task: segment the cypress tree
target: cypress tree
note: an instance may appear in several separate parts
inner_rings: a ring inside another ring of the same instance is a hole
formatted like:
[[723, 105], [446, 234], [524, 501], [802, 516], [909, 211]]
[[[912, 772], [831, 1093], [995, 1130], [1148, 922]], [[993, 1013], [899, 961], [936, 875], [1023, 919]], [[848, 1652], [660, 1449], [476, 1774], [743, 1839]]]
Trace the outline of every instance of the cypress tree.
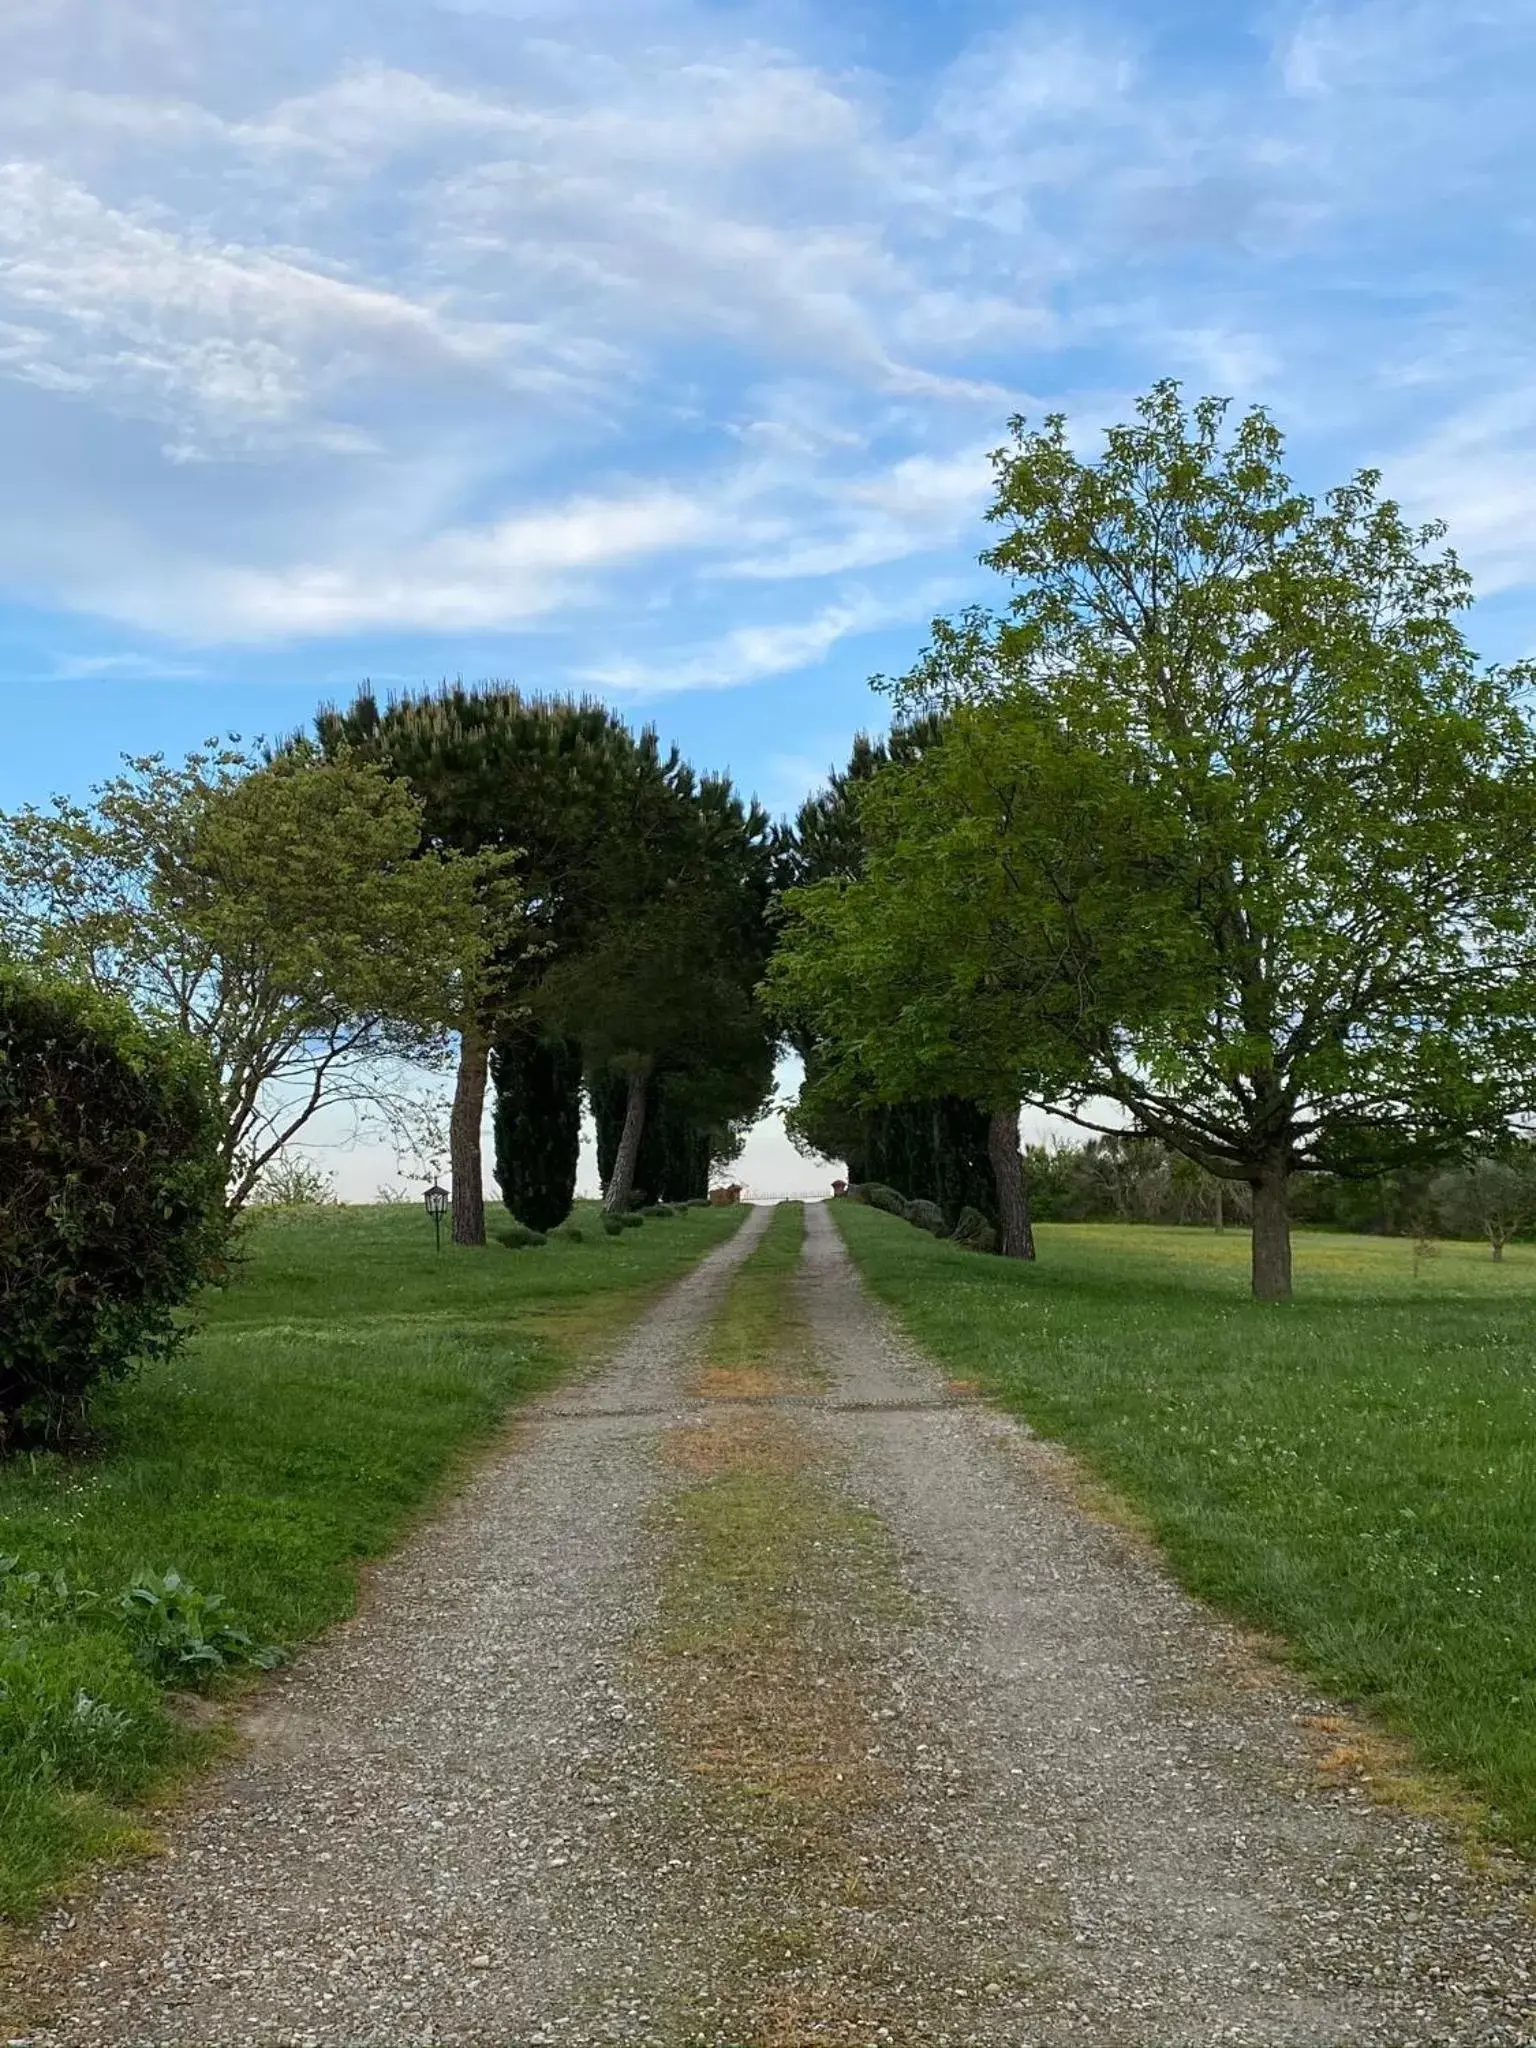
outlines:
[[579, 1049], [567, 1041], [547, 1039], [530, 1030], [501, 1039], [491, 1054], [491, 1072], [496, 1094], [494, 1122], [496, 1179], [505, 1205], [515, 1220], [534, 1230], [549, 1231], [569, 1218], [574, 1198], [579, 1158], [581, 1103], [581, 1062]]

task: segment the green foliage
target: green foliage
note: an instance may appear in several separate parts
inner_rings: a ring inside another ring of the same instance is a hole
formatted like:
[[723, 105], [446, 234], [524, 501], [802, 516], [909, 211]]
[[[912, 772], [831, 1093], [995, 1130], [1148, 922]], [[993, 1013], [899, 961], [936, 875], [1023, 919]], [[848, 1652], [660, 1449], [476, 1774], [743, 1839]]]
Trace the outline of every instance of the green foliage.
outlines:
[[282, 1648], [275, 1644], [259, 1644], [231, 1618], [223, 1595], [201, 1593], [173, 1569], [158, 1575], [141, 1572], [114, 1596], [71, 1584], [61, 1571], [23, 1570], [15, 1556], [0, 1556], [0, 1630], [8, 1641], [43, 1641], [72, 1629], [120, 1632], [137, 1663], [161, 1684], [200, 1685], [219, 1672], [244, 1665], [268, 1670], [283, 1660]]
[[1428, 1190], [1428, 1210], [1452, 1235], [1484, 1237], [1495, 1260], [1502, 1259], [1506, 1244], [1536, 1224], [1536, 1147], [1509, 1148], [1502, 1157], [1481, 1157], [1460, 1168], [1435, 1176]]
[[[122, 1638], [110, 1631], [84, 1631], [0, 1635], [0, 1803], [27, 1779], [70, 1793], [91, 1792], [119, 1795], [133, 1789], [141, 1777], [146, 1754], [154, 1757], [168, 1749], [170, 1732], [162, 1714], [160, 1689]], [[9, 1903], [0, 1881], [0, 1912]]]
[[936, 1237], [942, 1238], [950, 1235], [950, 1228], [943, 1211], [937, 1204], [918, 1198], [910, 1201], [906, 1206], [906, 1221]]
[[513, 1250], [542, 1247], [548, 1243], [547, 1234], [515, 1222], [511, 1226], [496, 1233], [497, 1241], [507, 1248]]
[[999, 1233], [980, 1211], [968, 1207], [962, 1211], [952, 1234], [952, 1241], [963, 1248], [986, 1253], [996, 1252]]
[[[826, 1001], [827, 989], [815, 976], [798, 982], [781, 967], [770, 979], [774, 1008], [803, 1057], [806, 1073], [801, 1095], [785, 1119], [790, 1137], [804, 1153], [844, 1161], [854, 1182], [879, 1181], [913, 1189], [939, 1205], [952, 1224], [967, 1204], [994, 1213], [997, 1195], [987, 1150], [988, 1111], [978, 1102], [957, 1095], [882, 1097], [879, 1081], [860, 1063], [855, 1042], [869, 1021], [854, 990], [846, 1009]], [[870, 849], [863, 799], [884, 769], [915, 763], [943, 738], [944, 720], [930, 716], [896, 727], [884, 742], [856, 735], [847, 769], [830, 775], [827, 788], [801, 806], [781, 866], [786, 885], [848, 885], [864, 875]], [[801, 934], [791, 925], [790, 955]]]
[[223, 1248], [223, 1173], [212, 1075], [199, 1049], [179, 1033], [149, 1029], [123, 1003], [15, 968], [0, 966], [0, 1297], [4, 1303], [4, 1337], [0, 1360], [0, 1452], [25, 1436], [53, 1437], [78, 1420], [96, 1383], [126, 1374], [138, 1359], [168, 1356], [180, 1339], [176, 1312], [211, 1271]]
[[[684, 1159], [658, 1177], [684, 1176], [678, 1196], [700, 1192], [704, 1152], [686, 1134], [709, 1139], [709, 1157], [729, 1156], [741, 1124], [760, 1113], [772, 1081], [773, 1039], [755, 995], [771, 943], [769, 916], [775, 864], [775, 835], [760, 805], [744, 803], [724, 777], [698, 777], [674, 762], [626, 836], [611, 842], [605, 919], [581, 954], [552, 965], [538, 1004], [547, 1021], [583, 1042], [595, 1109], [605, 1076], [622, 1077], [627, 1097], [645, 1101], [645, 1119], [631, 1128], [630, 1151], [643, 1144], [656, 1082], [665, 1081], [663, 1099], [677, 1115]], [[622, 1208], [636, 1180], [637, 1162], [620, 1139], [606, 1183], [611, 1205]], [[651, 1196], [675, 1192], [671, 1186], [651, 1185]]]
[[[673, 1202], [707, 1197], [711, 1163], [722, 1133], [693, 1121], [685, 1088], [679, 1076], [662, 1074], [651, 1081], [646, 1118], [634, 1171], [635, 1187], [655, 1199]], [[624, 1074], [595, 1072], [588, 1082], [596, 1129], [599, 1175], [605, 1186], [612, 1177], [626, 1110], [628, 1082]]]
[[953, 1377], [978, 1381], [1048, 1439], [1068, 1444], [1146, 1517], [1186, 1585], [1255, 1627], [1279, 1636], [1328, 1693], [1373, 1710], [1491, 1805], [1494, 1832], [1536, 1846], [1536, 1581], [1528, 1567], [1536, 1532], [1536, 1461], [1530, 1456], [1536, 1391], [1536, 1250], [1514, 1245], [1496, 1266], [1482, 1247], [1449, 1245], [1416, 1277], [1409, 1243], [1306, 1233], [1296, 1243], [1302, 1289], [1290, 1312], [1278, 1317], [1243, 1297], [1248, 1248], [1243, 1234], [1044, 1226], [1041, 1264], [1028, 1274], [1002, 1260], [970, 1261], [860, 1209], [833, 1211], [870, 1287]]
[[570, 1041], [550, 1040], [527, 1026], [500, 1038], [491, 1053], [491, 1075], [495, 1090], [495, 1173], [506, 1207], [517, 1221], [534, 1230], [551, 1230], [571, 1214], [579, 1163], [581, 1108], [581, 1054]]
[[[153, 1658], [170, 1686], [227, 1684], [197, 1649], [199, 1640], [228, 1657], [231, 1623], [259, 1647], [300, 1643], [352, 1610], [360, 1562], [387, 1551], [463, 1455], [467, 1444], [494, 1440], [509, 1403], [548, 1387], [585, 1346], [618, 1331], [659, 1286], [736, 1230], [734, 1211], [682, 1220], [609, 1243], [593, 1230], [595, 1205], [577, 1206], [592, 1241], [562, 1246], [559, 1257], [505, 1260], [434, 1251], [432, 1231], [418, 1206], [318, 1211], [301, 1231], [254, 1213], [232, 1285], [208, 1298], [203, 1328], [174, 1359], [152, 1361], [101, 1395], [95, 1452], [88, 1461], [41, 1452], [0, 1465], [0, 1551], [24, 1557], [0, 1620], [0, 1913], [22, 1914], [88, 1855], [132, 1842], [134, 1815], [121, 1806], [204, 1746], [162, 1710], [163, 1689], [134, 1652]], [[118, 1612], [134, 1560], [178, 1563], [183, 1584], [167, 1589], [163, 1575]], [[45, 1587], [46, 1618], [14, 1584], [32, 1577]], [[229, 1604], [197, 1607], [186, 1588], [218, 1587]], [[100, 1588], [103, 1596], [62, 1610], [63, 1588]]]
[[554, 1234], [563, 1241], [575, 1244], [583, 1244], [586, 1240], [586, 1232], [582, 1227], [570, 1222], [559, 1227]]
[[915, 762], [876, 773], [859, 804], [869, 852], [861, 876], [796, 892], [773, 995], [784, 1014], [813, 1013], [836, 1046], [892, 1101], [944, 1087], [982, 1101], [1117, 1102], [1141, 1130], [1255, 1191], [1255, 1288], [1288, 1293], [1287, 1182], [1298, 1171], [1370, 1172], [1447, 1152], [1500, 1129], [1536, 1073], [1529, 945], [1536, 782], [1522, 671], [1480, 670], [1455, 623], [1469, 588], [1453, 558], [1432, 552], [1438, 528], [1411, 529], [1368, 471], [1315, 503], [1284, 475], [1280, 435], [1261, 411], [1228, 426], [1222, 402], [1186, 407], [1165, 383], [1084, 462], [1058, 416], [1000, 453], [993, 519], [1004, 531], [987, 559], [1013, 586], [1007, 612], [939, 623], [929, 652], [895, 692], [899, 711], [941, 715], [942, 734]]
[[666, 1220], [674, 1219], [679, 1213], [677, 1208], [665, 1202], [645, 1204], [639, 1213], [648, 1218]]
[[297, 743], [270, 761], [229, 748], [190, 756], [178, 767], [156, 757], [132, 761], [84, 807], [62, 800], [0, 819], [0, 910], [13, 951], [129, 999], [140, 1013], [196, 1037], [217, 1071], [229, 1205], [235, 1211], [326, 1100], [341, 1096], [388, 1122], [408, 1114], [409, 1098], [387, 1081], [386, 1056], [432, 1054], [514, 918], [504, 863], [491, 856], [421, 855], [422, 813], [404, 785], [356, 759], [325, 762]]
[[879, 1183], [865, 1183], [860, 1186], [860, 1199], [866, 1205], [902, 1218], [907, 1216], [909, 1205], [907, 1199], [895, 1189]]

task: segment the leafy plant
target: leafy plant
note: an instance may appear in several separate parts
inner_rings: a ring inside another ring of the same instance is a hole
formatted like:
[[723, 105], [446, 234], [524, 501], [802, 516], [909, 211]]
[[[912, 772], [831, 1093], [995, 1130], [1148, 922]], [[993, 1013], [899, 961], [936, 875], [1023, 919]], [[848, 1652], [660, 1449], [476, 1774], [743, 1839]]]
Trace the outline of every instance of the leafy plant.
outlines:
[[276, 1644], [258, 1644], [231, 1619], [224, 1595], [201, 1593], [172, 1569], [159, 1576], [140, 1574], [109, 1606], [109, 1612], [121, 1619], [138, 1663], [161, 1683], [198, 1683], [225, 1669], [242, 1666], [270, 1669], [283, 1661], [284, 1651]]
[[200, 1592], [173, 1569], [157, 1575], [142, 1572], [114, 1596], [71, 1585], [62, 1573], [22, 1570], [16, 1556], [0, 1556], [0, 1626], [12, 1642], [48, 1637], [74, 1626], [123, 1637], [138, 1665], [161, 1683], [194, 1684], [222, 1670], [243, 1666], [271, 1669], [284, 1659], [281, 1645], [259, 1644], [233, 1620], [223, 1595]]

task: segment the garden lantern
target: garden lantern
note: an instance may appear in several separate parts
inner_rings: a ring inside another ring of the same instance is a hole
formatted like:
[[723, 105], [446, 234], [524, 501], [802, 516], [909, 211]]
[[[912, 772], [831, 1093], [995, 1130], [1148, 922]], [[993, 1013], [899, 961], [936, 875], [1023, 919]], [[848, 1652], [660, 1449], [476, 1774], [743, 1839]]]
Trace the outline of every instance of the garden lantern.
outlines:
[[450, 1204], [450, 1196], [448, 1191], [438, 1184], [434, 1184], [425, 1191], [424, 1201], [427, 1212], [433, 1219], [436, 1247], [439, 1254], [441, 1249], [441, 1221]]

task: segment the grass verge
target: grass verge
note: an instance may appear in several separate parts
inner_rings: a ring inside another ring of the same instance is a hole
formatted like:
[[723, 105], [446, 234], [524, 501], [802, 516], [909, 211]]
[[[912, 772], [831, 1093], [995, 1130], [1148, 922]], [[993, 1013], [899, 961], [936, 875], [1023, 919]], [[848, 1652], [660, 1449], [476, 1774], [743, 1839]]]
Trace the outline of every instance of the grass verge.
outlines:
[[[0, 1914], [22, 1917], [87, 1858], [145, 1842], [136, 1800], [169, 1773], [198, 1761], [217, 1738], [165, 1706], [179, 1679], [164, 1653], [147, 1669], [142, 1639], [119, 1626], [110, 1601], [138, 1573], [176, 1571], [193, 1588], [226, 1596], [229, 1616], [258, 1643], [298, 1644], [354, 1609], [360, 1563], [388, 1550], [469, 1446], [486, 1441], [512, 1404], [536, 1392], [623, 1327], [654, 1292], [739, 1227], [744, 1210], [700, 1208], [609, 1240], [583, 1205], [586, 1236], [531, 1250], [433, 1251], [430, 1229], [413, 1209], [327, 1210], [258, 1220], [235, 1284], [199, 1304], [203, 1328], [183, 1354], [102, 1397], [97, 1452], [87, 1458], [19, 1457], [0, 1467], [0, 1551], [44, 1578], [40, 1595], [0, 1600]], [[109, 1597], [84, 1606], [81, 1591]]]
[[1304, 1235], [1297, 1242], [1297, 1300], [1281, 1306], [1246, 1299], [1246, 1234], [1085, 1226], [1043, 1226], [1034, 1269], [966, 1253], [871, 1209], [838, 1203], [835, 1220], [872, 1289], [951, 1375], [972, 1380], [1077, 1453], [1141, 1514], [1187, 1586], [1283, 1642], [1302, 1668], [1412, 1742], [1417, 1758], [1485, 1801], [1487, 1830], [1529, 1852], [1536, 1842], [1536, 1251], [1514, 1246], [1498, 1267], [1470, 1246], [1447, 1245], [1418, 1262], [1404, 1242]]

